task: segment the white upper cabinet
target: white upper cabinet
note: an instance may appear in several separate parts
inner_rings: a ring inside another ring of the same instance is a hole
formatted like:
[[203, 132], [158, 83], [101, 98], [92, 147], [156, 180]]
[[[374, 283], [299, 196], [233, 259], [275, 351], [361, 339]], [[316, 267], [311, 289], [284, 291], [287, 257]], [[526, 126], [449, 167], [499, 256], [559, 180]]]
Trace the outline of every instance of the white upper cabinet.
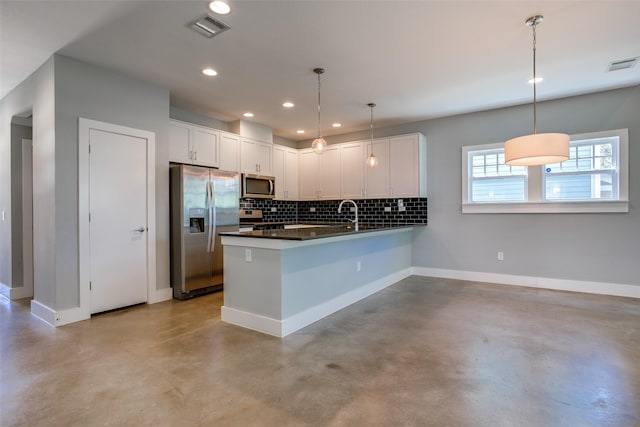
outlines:
[[299, 200], [311, 200], [320, 198], [318, 183], [321, 159], [321, 155], [316, 154], [310, 149], [299, 150]]
[[394, 198], [411, 197], [426, 197], [426, 141], [424, 135], [419, 133], [389, 137], [389, 173], [390, 183], [389, 196]]
[[241, 171], [247, 173], [265, 175], [272, 175], [272, 150], [273, 144], [260, 141], [244, 137], [241, 137], [240, 162], [241, 160]]
[[298, 197], [298, 150], [280, 145], [273, 144], [273, 155], [272, 166], [273, 175], [276, 179], [276, 200], [296, 200]]
[[381, 198], [388, 197], [390, 189], [389, 178], [389, 137], [374, 139], [372, 147], [370, 140], [366, 142], [365, 153], [365, 158], [371, 154], [373, 147], [373, 154], [378, 158], [378, 165], [373, 168], [366, 166], [365, 171], [366, 180], [365, 181], [365, 197], [370, 198]]
[[214, 167], [219, 167], [219, 145], [220, 131], [170, 119], [169, 160], [174, 162], [191, 164]]
[[332, 146], [331, 145], [326, 148], [324, 154], [320, 155], [321, 159], [319, 191], [320, 189], [319, 198], [324, 199], [337, 199], [341, 198], [341, 147], [336, 145]]
[[299, 150], [299, 200], [326, 199], [339, 199], [341, 196], [341, 147], [338, 145], [330, 145], [323, 154], [316, 154], [310, 149]]
[[299, 199], [299, 155], [297, 149], [288, 148], [286, 153], [285, 172], [285, 198], [295, 200]]
[[298, 193], [298, 181], [299, 177], [298, 170], [298, 150], [284, 146], [273, 144], [272, 172], [276, 182], [275, 198], [279, 200], [297, 200], [299, 196]]
[[349, 143], [341, 144], [341, 172], [342, 176], [341, 183], [341, 198], [362, 198], [365, 194], [365, 183], [364, 179], [365, 165], [365, 159], [364, 142], [353, 142]]
[[219, 169], [227, 171], [240, 172], [240, 136], [232, 133], [220, 131], [220, 156]]

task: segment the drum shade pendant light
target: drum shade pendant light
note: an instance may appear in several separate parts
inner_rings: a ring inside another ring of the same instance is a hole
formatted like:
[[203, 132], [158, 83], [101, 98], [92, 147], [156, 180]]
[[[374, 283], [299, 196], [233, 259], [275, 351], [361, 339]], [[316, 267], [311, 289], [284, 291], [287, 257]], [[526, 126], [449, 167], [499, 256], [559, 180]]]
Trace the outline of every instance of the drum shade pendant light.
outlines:
[[326, 71], [322, 68], [316, 68], [312, 71], [317, 74], [318, 78], [318, 137], [313, 141], [312, 146], [312, 150], [317, 154], [323, 154], [325, 150], [327, 145], [326, 141], [322, 138], [321, 134], [320, 125], [321, 112], [320, 97], [320, 75]]
[[366, 104], [370, 107], [371, 112], [370, 119], [370, 124], [371, 138], [370, 143], [371, 151], [366, 160], [367, 164], [370, 168], [375, 168], [378, 164], [378, 158], [374, 155], [373, 148], [373, 108], [377, 105], [374, 103], [368, 103], [370, 104]]
[[532, 166], [557, 163], [567, 160], [569, 157], [569, 143], [570, 137], [566, 134], [554, 133], [537, 133], [536, 88], [537, 84], [536, 67], [536, 28], [543, 20], [543, 15], [537, 15], [529, 18], [525, 21], [526, 26], [531, 27], [533, 34], [533, 134], [514, 138], [506, 141], [504, 145], [505, 161], [506, 165], [519, 166]]

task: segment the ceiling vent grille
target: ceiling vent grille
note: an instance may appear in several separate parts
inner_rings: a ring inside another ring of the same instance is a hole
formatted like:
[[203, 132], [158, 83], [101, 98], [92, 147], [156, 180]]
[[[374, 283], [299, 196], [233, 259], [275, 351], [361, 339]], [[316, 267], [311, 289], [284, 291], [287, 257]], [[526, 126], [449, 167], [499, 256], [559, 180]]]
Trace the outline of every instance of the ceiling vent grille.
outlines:
[[194, 30], [207, 38], [211, 38], [222, 33], [222, 32], [226, 31], [231, 28], [226, 24], [206, 14], [205, 16], [191, 24], [190, 27]]
[[638, 61], [638, 57], [634, 58], [628, 59], [612, 62], [609, 65], [608, 71], [614, 71], [631, 68], [635, 66], [635, 65]]

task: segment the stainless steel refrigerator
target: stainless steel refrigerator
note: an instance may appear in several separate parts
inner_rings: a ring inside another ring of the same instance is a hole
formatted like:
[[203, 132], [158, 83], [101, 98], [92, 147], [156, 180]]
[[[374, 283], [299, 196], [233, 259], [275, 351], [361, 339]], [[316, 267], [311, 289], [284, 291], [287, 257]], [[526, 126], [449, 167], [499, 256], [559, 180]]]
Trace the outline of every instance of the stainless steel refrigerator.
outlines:
[[170, 199], [171, 249], [170, 253], [171, 263], [171, 282], [174, 298], [185, 299], [222, 289], [223, 281], [223, 253], [220, 237], [217, 233], [224, 231], [239, 231], [239, 177], [237, 173], [202, 167], [178, 164], [171, 164], [170, 169]]

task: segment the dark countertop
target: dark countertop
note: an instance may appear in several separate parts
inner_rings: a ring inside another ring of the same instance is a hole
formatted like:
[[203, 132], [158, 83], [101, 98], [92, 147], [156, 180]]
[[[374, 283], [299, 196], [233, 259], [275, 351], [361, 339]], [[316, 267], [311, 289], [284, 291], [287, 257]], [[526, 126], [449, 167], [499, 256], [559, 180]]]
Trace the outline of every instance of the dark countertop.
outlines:
[[377, 224], [360, 224], [357, 232], [352, 224], [322, 224], [317, 227], [313, 227], [290, 229], [259, 230], [242, 232], [226, 232], [218, 233], [222, 236], [228, 236], [258, 238], [292, 240], [306, 240], [339, 236], [372, 232], [384, 230], [406, 228], [412, 228], [418, 226], [424, 226], [424, 224], [393, 225], [385, 224], [375, 225]]

